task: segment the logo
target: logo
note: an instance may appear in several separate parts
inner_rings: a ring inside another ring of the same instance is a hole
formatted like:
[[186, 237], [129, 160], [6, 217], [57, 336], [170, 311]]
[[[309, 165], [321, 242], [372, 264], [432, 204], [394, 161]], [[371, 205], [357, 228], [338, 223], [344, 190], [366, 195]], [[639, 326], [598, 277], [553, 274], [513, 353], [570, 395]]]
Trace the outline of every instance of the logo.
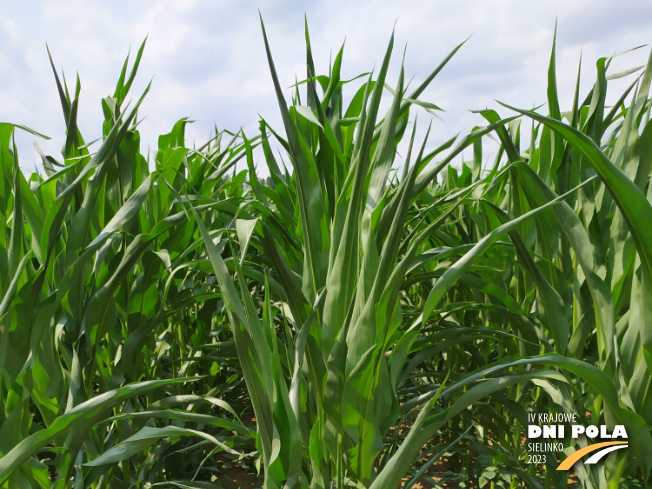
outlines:
[[590, 445], [582, 448], [578, 450], [565, 459], [557, 468], [556, 470], [568, 470], [579, 460], [586, 455], [598, 451], [585, 461], [584, 464], [596, 464], [605, 456], [609, 453], [616, 450], [624, 448], [628, 446], [627, 442], [613, 441], [615, 442], [603, 442]]
[[546, 463], [546, 453], [558, 453], [564, 450], [563, 440], [569, 435], [571, 440], [576, 440], [581, 437], [592, 439], [600, 438], [600, 441], [585, 446], [568, 455], [558, 466], [556, 470], [565, 471], [584, 458], [583, 463], [589, 465], [598, 463], [610, 453], [628, 446], [626, 429], [623, 425], [615, 425], [611, 431], [606, 425], [594, 425], [584, 426], [578, 423], [576, 414], [562, 413], [528, 413], [527, 437], [528, 441], [529, 463]]

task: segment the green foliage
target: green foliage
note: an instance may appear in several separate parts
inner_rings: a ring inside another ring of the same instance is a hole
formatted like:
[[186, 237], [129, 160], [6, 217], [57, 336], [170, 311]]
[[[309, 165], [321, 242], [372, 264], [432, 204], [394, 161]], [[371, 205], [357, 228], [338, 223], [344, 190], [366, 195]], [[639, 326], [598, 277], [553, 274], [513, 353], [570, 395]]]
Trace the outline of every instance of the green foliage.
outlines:
[[[575, 412], [588, 424], [625, 424], [631, 444], [599, 465], [575, 467], [583, 488], [650, 485], [652, 336], [649, 326], [652, 273], [652, 157], [649, 92], [652, 61], [612, 109], [605, 107], [609, 58], [597, 61], [597, 83], [583, 101], [577, 92], [571, 112], [561, 113], [557, 94], [554, 43], [548, 73], [548, 115], [506, 107], [517, 114], [506, 119], [490, 109], [479, 113], [489, 124], [429, 150], [428, 136], [417, 142], [413, 112], [440, 108], [419, 98], [462, 45], [456, 47], [413, 93], [407, 92], [402, 69], [393, 88], [388, 81], [393, 35], [377, 74], [342, 81], [343, 48], [326, 74], [317, 76], [306, 26], [307, 78], [296, 86], [289, 104], [279, 82], [263, 25], [264, 44], [283, 122], [282, 132], [261, 119], [259, 135], [220, 133], [198, 150], [185, 147], [185, 118], [160, 138], [152, 162], [141, 153], [136, 114], [145, 94], [127, 111], [126, 100], [143, 53], [142, 45], [130, 70], [126, 60], [113, 96], [103, 99], [103, 139], [92, 153], [77, 125], [79, 79], [73, 95], [54, 71], [67, 129], [62, 161], [43, 155], [44, 175], [23, 175], [11, 134], [22, 126], [0, 124], [0, 216], [6, 224], [0, 240], [0, 488], [233, 487], [244, 472], [265, 488], [397, 487], [427, 480], [436, 488], [432, 466], [444, 466], [443, 477], [464, 487], [567, 487], [567, 473], [555, 471], [559, 461], [550, 453], [544, 466], [527, 465], [523, 438], [529, 412]], [[482, 142], [494, 132], [502, 145], [493, 163], [485, 166]], [[270, 176], [264, 181], [254, 171], [254, 156], [263, 157]], [[521, 150], [524, 119], [533, 121], [527, 148]], [[359, 83], [347, 106], [345, 93], [350, 83]], [[458, 161], [466, 149], [472, 149], [473, 161]], [[405, 137], [408, 149], [402, 160], [397, 151]]]
[[[0, 356], [1, 440], [0, 487], [69, 487], [72, 479], [76, 487], [129, 487], [138, 480], [155, 482], [163, 475], [193, 477], [207, 455], [224, 450], [233, 453], [254, 440], [254, 433], [244, 425], [222, 394], [230, 392], [233, 404], [246, 402], [228, 329], [214, 313], [220, 298], [212, 285], [213, 278], [202, 262], [203, 250], [176, 194], [191, 194], [198, 211], [218, 230], [235, 214], [243, 189], [224, 178], [239, 158], [238, 152], [225, 152], [218, 137], [199, 152], [182, 147], [185, 121], [180, 121], [168, 135], [161, 136], [153, 171], [140, 151], [135, 119], [141, 99], [130, 112], [123, 112], [123, 104], [142, 53], [142, 46], [129, 76], [126, 62], [113, 97], [104, 98], [104, 140], [93, 155], [86, 146], [76, 123], [80, 85], [78, 81], [73, 99], [55, 72], [67, 128], [62, 162], [44, 156], [45, 176], [33, 175], [27, 180], [18, 167], [17, 151], [10, 139], [15, 126], [2, 124], [2, 218], [8, 225], [2, 236]], [[110, 465], [96, 463], [113, 446], [123, 446], [144, 430], [149, 430], [163, 440], [149, 456], [143, 445], [135, 452], [125, 451]], [[204, 447], [168, 432], [178, 422], [198, 424], [211, 444]], [[169, 464], [183, 444], [197, 464], [190, 470]], [[208, 378], [210, 361], [219, 361], [220, 369]]]

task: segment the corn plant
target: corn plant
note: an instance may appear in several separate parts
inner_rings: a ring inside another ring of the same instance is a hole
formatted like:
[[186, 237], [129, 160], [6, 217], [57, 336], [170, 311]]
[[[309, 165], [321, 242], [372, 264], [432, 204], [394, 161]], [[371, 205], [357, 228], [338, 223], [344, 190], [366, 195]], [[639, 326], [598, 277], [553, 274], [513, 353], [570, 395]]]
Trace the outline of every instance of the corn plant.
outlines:
[[[605, 106], [609, 59], [599, 59], [595, 87], [582, 100], [577, 89], [572, 110], [562, 114], [557, 96], [554, 43], [548, 73], [548, 114], [505, 107], [516, 114], [505, 119], [493, 110], [478, 111], [488, 124], [431, 149], [428, 134], [418, 142], [416, 115], [441, 109], [420, 97], [463, 45], [456, 46], [416, 89], [408, 90], [402, 69], [393, 88], [388, 82], [393, 35], [378, 72], [342, 81], [343, 48], [325, 75], [317, 75], [306, 25], [307, 77], [295, 85], [289, 104], [279, 82], [264, 27], [263, 40], [284, 128], [273, 128], [263, 118], [257, 136], [223, 131], [198, 149], [185, 147], [185, 118], [159, 139], [152, 161], [141, 153], [137, 118], [142, 96], [130, 110], [127, 100], [144, 49], [143, 43], [130, 70], [126, 60], [113, 95], [102, 100], [104, 136], [96, 149], [85, 142], [76, 121], [81, 82], [72, 93], [52, 65], [67, 128], [62, 160], [43, 155], [44, 175], [23, 175], [11, 134], [30, 128], [0, 124], [0, 210], [6, 226], [0, 235], [0, 487], [85, 488], [175, 487], [192, 488], [236, 487], [229, 475], [249, 471], [255, 483], [268, 488], [410, 487], [418, 481], [430, 482], [433, 463], [445, 464], [450, 480], [476, 487], [567, 487], [567, 473], [557, 471], [554, 453], [544, 468], [524, 465], [523, 433], [528, 413], [552, 410], [578, 413], [592, 424], [624, 424], [629, 435], [629, 455], [615, 453], [597, 468], [575, 467], [583, 488], [650, 484], [650, 345], [647, 318], [651, 271], [650, 100], [651, 61], [611, 109]], [[495, 134], [501, 146], [493, 162], [483, 160], [483, 140]], [[271, 175], [265, 181], [256, 174], [256, 157], [261, 158]], [[521, 142], [526, 119], [533, 120], [528, 143]]]
[[[18, 154], [10, 136], [17, 126], [2, 124], [0, 145], [2, 219], [7, 225], [0, 234], [1, 275], [0, 338], [0, 440], [0, 487], [127, 487], [160, 478], [192, 479], [211, 453], [221, 451], [242, 455], [238, 448], [250, 442], [254, 434], [221, 396], [225, 390], [237, 401], [239, 369], [227, 341], [220, 342], [224, 325], [212, 317], [219, 295], [211, 288], [208, 270], [197, 257], [204, 252], [176, 194], [192, 187], [194, 205], [217, 230], [235, 213], [242, 189], [237, 177], [225, 178], [242, 154], [220, 143], [221, 136], [199, 151], [184, 147], [185, 119], [178, 122], [170, 134], [160, 136], [153, 169], [140, 151], [136, 119], [142, 96], [130, 111], [124, 104], [142, 55], [144, 43], [129, 73], [127, 59], [113, 95], [101, 101], [105, 117], [103, 141], [92, 155], [76, 123], [80, 85], [78, 81], [73, 96], [54, 70], [68, 134], [62, 152], [63, 162], [43, 156], [44, 175], [32, 175], [28, 181], [18, 167]], [[213, 375], [214, 386], [201, 381], [205, 360], [223, 359]], [[194, 465], [190, 470], [178, 462], [180, 449]], [[240, 434], [240, 440], [223, 441], [222, 432]], [[188, 442], [202, 437], [208, 445]], [[154, 446], [149, 454], [143, 454], [144, 448]]]
[[[594, 424], [623, 416], [631, 420], [638, 461], [625, 457], [613, 458], [599, 469], [581, 474], [586, 487], [619, 487], [623, 474], [632, 473], [637, 463], [646, 479], [651, 469], [644, 453], [650, 449], [650, 401], [648, 395], [650, 368], [647, 341], [649, 322], [646, 318], [650, 276], [649, 257], [652, 246], [652, 234], [646, 222], [652, 217], [648, 147], [651, 141], [649, 88], [652, 74], [652, 59], [610, 110], [605, 105], [609, 57], [597, 61], [597, 81], [583, 102], [577, 89], [572, 110], [562, 117], [557, 98], [555, 75], [555, 49], [553, 44], [548, 83], [548, 118], [531, 111], [518, 111], [536, 121], [532, 140], [539, 143], [522, 156], [513, 142], [515, 136], [504, 128], [498, 134], [509, 158], [520, 171], [514, 183], [522, 200], [516, 205], [538, 206], [586, 177], [598, 177], [566, 203], [556, 207], [548, 217], [538, 216], [535, 231], [536, 251], [548, 265], [543, 287], [555, 289], [566, 298], [566, 310], [570, 318], [563, 333], [566, 356], [578, 359], [589, 357], [605, 375], [610, 385], [594, 389], [586, 389], [582, 401], [592, 414]], [[619, 403], [615, 406], [606, 399], [605, 390], [618, 393]], [[498, 115], [485, 113], [488, 120], [494, 120]], [[593, 340], [596, 348], [591, 352], [587, 347]], [[538, 294], [543, 288], [537, 283]]]
[[[643, 475], [649, 474], [645, 454], [651, 438], [639, 429], [645, 422], [631, 407], [620, 403], [613, 381], [603, 388], [611, 373], [604, 363], [598, 369], [567, 351], [583, 342], [570, 338], [571, 324], [562, 297], [569, 294], [552, 286], [551, 270], [542, 272], [528, 246], [536, 222], [550, 222], [551, 213], [568, 212], [565, 200], [597, 183], [581, 174], [566, 183], [562, 192], [527, 205], [522, 197], [521, 178], [539, 178], [534, 168], [525, 169], [505, 126], [512, 122], [484, 112], [490, 124], [469, 134], [453, 147], [453, 140], [431, 151], [415, 145], [413, 131], [401, 177], [390, 178], [399, 142], [406, 132], [410, 107], [417, 105], [435, 111], [437, 106], [417, 99], [460, 46], [411, 94], [406, 93], [401, 72], [388, 112], [381, 118], [378, 111], [385, 87], [393, 38], [376, 79], [368, 77], [346, 109], [343, 105], [340, 49], [328, 76], [316, 76], [306, 29], [307, 67], [305, 106], [297, 89], [290, 107], [282, 94], [263, 27], [269, 64], [284, 124], [285, 139], [261, 120], [261, 141], [274, 189], [263, 187], [253, 173], [252, 152], [248, 153], [253, 202], [235, 225], [241, 252], [234, 283], [224, 261], [198, 218], [210, 258], [224, 297], [258, 426], [258, 444], [265, 470], [265, 487], [341, 487], [349, 482], [375, 488], [396, 487], [418, 457], [423, 446], [471, 405], [512, 385], [517, 399], [528, 395], [519, 386], [528, 380], [569, 382], [558, 370], [533, 368], [536, 364], [560, 367], [572, 378], [585, 378], [585, 388], [600, 393], [606, 415], [628, 426]], [[437, 332], [433, 315], [470, 310], [480, 291], [491, 298], [471, 329], [468, 320], [457, 321], [448, 338], [465, 336], [471, 349], [500, 345], [503, 351], [478, 356], [466, 366], [454, 360], [433, 375], [423, 374], [423, 363], [446, 347], [447, 359], [455, 348], [438, 344], [448, 336]], [[487, 177], [482, 178], [480, 137], [497, 130], [510, 163], [504, 168], [499, 160]], [[473, 171], [466, 166], [460, 179], [449, 167], [446, 184], [433, 186], [438, 175], [464, 149], [472, 144], [477, 153]], [[258, 303], [240, 267], [257, 247], [254, 260], [266, 270]], [[382, 443], [389, 430], [414, 409], [421, 409], [406, 435], [389, 453]], [[417, 396], [399, 397], [405, 380], [418, 376], [433, 379]], [[268, 143], [270, 132], [285, 150], [293, 171], [282, 170]], [[508, 277], [496, 278], [496, 263], [506, 263], [518, 282], [514, 291]], [[525, 474], [514, 460], [514, 474], [536, 486], [535, 474]], [[508, 335], [495, 324], [508, 316], [514, 332]], [[480, 422], [494, 427], [492, 411], [480, 418]], [[284, 289], [276, 302], [271, 278]], [[511, 239], [496, 250], [490, 246], [505, 236]], [[547, 485], [562, 480], [555, 473], [547, 475]], [[419, 296], [410, 301], [409, 290], [421, 287]], [[442, 374], [455, 376], [447, 389]], [[448, 150], [447, 156], [432, 166], [427, 165]], [[525, 411], [517, 406], [520, 421], [525, 425]], [[487, 219], [473, 218], [480, 210]]]

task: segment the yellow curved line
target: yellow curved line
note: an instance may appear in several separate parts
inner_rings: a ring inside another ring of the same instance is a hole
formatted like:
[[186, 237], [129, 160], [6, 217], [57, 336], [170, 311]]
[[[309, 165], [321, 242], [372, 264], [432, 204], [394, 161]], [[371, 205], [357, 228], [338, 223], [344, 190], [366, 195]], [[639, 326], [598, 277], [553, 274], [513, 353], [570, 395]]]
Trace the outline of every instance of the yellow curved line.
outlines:
[[585, 455], [592, 452], [604, 447], [615, 445], [620, 445], [627, 444], [627, 442], [617, 441], [611, 442], [604, 442], [591, 445], [582, 448], [578, 450], [565, 459], [557, 468], [556, 470], [568, 470], [581, 458]]

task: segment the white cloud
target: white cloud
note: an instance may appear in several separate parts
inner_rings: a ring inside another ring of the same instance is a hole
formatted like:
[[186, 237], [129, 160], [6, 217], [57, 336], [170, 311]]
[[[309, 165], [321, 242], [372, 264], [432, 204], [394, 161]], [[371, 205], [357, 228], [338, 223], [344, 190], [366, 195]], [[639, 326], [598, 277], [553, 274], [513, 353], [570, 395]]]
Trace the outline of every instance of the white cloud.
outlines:
[[[58, 69], [64, 68], [69, 84], [74, 85], [74, 73], [79, 72], [82, 83], [80, 123], [87, 141], [102, 134], [100, 98], [112, 93], [126, 53], [131, 47], [131, 60], [145, 36], [150, 36], [131, 97], [136, 98], [153, 76], [152, 88], [141, 110], [143, 145], [155, 147], [158, 134], [169, 131], [175, 121], [184, 116], [197, 121], [187, 129], [190, 137], [205, 139], [213, 127], [245, 130], [253, 135], [257, 129], [258, 113], [278, 125], [277, 107], [263, 46], [258, 9], [263, 15], [276, 67], [284, 87], [305, 76], [303, 17], [307, 14], [317, 70], [324, 73], [346, 37], [343, 77], [348, 78], [380, 66], [391, 31], [396, 23], [396, 40], [390, 80], [394, 84], [406, 43], [405, 74], [415, 88], [456, 44], [473, 35], [423, 96], [445, 108], [444, 123], [435, 122], [436, 136], [440, 141], [483, 122], [468, 110], [497, 106], [495, 98], [523, 108], [545, 103], [547, 68], [555, 20], [558, 24], [557, 74], [563, 109], [571, 104], [580, 53], [583, 57], [582, 73], [584, 94], [594, 79], [596, 58], [649, 42], [649, 21], [652, 5], [648, 0], [623, 0], [616, 5], [606, 0], [547, 1], [521, 0], [486, 0], [410, 2], [364, 1], [303, 2], [296, 0], [259, 0], [255, 2], [187, 0], [97, 2], [41, 0], [28, 5], [15, 2], [5, 8], [5, 19], [0, 22], [0, 68], [5, 75], [0, 80], [1, 120], [18, 122], [55, 137], [53, 143], [42, 145], [55, 156], [63, 142], [63, 120], [44, 44], [48, 42]], [[646, 62], [648, 50], [641, 50], [613, 61], [616, 70]], [[29, 137], [21, 136], [22, 164], [28, 169], [34, 157]], [[40, 5], [40, 15], [34, 15], [34, 4]]]

